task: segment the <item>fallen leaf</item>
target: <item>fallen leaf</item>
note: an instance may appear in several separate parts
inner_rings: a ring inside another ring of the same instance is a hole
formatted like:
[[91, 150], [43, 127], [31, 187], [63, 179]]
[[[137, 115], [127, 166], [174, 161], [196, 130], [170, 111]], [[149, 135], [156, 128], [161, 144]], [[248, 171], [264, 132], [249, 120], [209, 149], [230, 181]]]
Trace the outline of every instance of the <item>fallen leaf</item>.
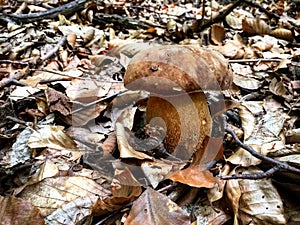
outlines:
[[30, 202], [13, 196], [6, 197], [0, 196], [0, 206], [1, 210], [0, 212], [1, 224], [5, 225], [6, 224], [16, 224], [29, 225], [33, 224], [38, 225], [44, 225], [45, 223], [44, 219], [41, 214], [39, 209], [31, 204]]
[[170, 225], [168, 224], [177, 225], [189, 225], [190, 223], [188, 214], [166, 196], [148, 187], [141, 196], [134, 202], [129, 214], [125, 222], [125, 225], [138, 225], [142, 224], [149, 225]]
[[166, 177], [166, 179], [170, 179], [175, 182], [179, 182], [194, 187], [198, 187], [198, 188], [202, 187], [209, 188], [213, 188], [218, 181], [213, 175], [210, 171], [204, 169], [199, 166], [193, 166], [195, 167], [191, 167], [181, 170], [175, 172]]

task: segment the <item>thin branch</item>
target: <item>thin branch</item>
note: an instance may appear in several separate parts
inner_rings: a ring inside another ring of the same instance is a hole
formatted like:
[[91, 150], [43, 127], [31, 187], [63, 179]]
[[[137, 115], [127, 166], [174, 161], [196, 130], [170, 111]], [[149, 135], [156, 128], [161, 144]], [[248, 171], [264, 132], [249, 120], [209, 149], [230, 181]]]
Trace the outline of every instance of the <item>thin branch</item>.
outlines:
[[59, 49], [66, 41], [66, 36], [63, 36], [54, 47], [52, 50], [45, 55], [40, 58], [43, 61], [48, 59], [52, 57]]
[[77, 11], [78, 11], [84, 8], [86, 4], [87, 4], [91, 1], [88, 0], [76, 0], [71, 2], [55, 8], [40, 12], [27, 14], [10, 14], [0, 13], [0, 21], [5, 22], [9, 22], [14, 21], [18, 23], [29, 23], [39, 21], [45, 19], [51, 19], [55, 18], [59, 15], [57, 14], [67, 15], [65, 16], [71, 15]]
[[277, 165], [266, 171], [261, 173], [251, 174], [234, 174], [230, 176], [220, 176], [220, 178], [224, 180], [235, 179], [249, 179], [256, 180], [265, 178], [269, 177], [275, 173], [276, 172], [280, 170], [282, 168], [278, 165]]
[[221, 12], [215, 17], [211, 20], [201, 26], [201, 18], [199, 22], [199, 19], [198, 21], [200, 25], [195, 31], [198, 32], [200, 32], [204, 30], [214, 24], [220, 22], [224, 20], [226, 16], [230, 13], [237, 7], [242, 3], [243, 3], [243, 0], [238, 0], [234, 2], [225, 12]]
[[300, 173], [300, 169], [294, 168], [296, 167], [291, 166], [287, 163], [277, 160], [271, 158], [263, 155], [254, 150], [251, 146], [248, 146], [241, 142], [233, 130], [225, 129], [225, 131], [231, 135], [234, 139], [237, 144], [241, 147], [247, 151], [252, 155], [257, 158], [274, 164], [278, 166], [282, 169], [288, 170], [291, 171], [298, 173]]
[[242, 59], [232, 60], [228, 60], [229, 63], [253, 63], [268, 62], [280, 62], [283, 60], [279, 59], [269, 59], [259, 58], [257, 59]]

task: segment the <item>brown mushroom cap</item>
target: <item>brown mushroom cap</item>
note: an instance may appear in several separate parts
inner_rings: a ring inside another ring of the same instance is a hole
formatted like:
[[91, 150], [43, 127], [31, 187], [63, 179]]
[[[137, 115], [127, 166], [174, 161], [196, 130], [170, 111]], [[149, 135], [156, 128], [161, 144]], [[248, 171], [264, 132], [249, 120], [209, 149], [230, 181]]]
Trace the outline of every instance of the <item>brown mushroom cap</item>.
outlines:
[[129, 64], [125, 74], [124, 81], [125, 87], [132, 90], [144, 90], [158, 94], [169, 95], [180, 93], [180, 91], [189, 92], [200, 90], [204, 91], [215, 90], [221, 90], [228, 89], [232, 82], [232, 72], [226, 59], [221, 54], [216, 51], [205, 48], [200, 48], [192, 46], [171, 45], [169, 46], [157, 46], [143, 51], [134, 56]]

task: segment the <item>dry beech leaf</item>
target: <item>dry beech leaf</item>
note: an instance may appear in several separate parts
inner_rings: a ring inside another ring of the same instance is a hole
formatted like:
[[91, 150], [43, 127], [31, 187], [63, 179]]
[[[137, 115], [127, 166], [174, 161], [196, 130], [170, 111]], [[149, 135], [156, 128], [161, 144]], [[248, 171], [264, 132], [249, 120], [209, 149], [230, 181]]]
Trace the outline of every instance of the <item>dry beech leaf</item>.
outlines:
[[117, 147], [117, 140], [116, 135], [113, 131], [113, 133], [109, 134], [107, 138], [103, 143], [101, 147], [102, 147], [103, 153], [103, 158], [106, 159], [104, 158], [109, 158], [115, 151]]
[[222, 225], [231, 218], [222, 208], [222, 204], [223, 203], [219, 202], [216, 203], [212, 206], [209, 201], [205, 200], [207, 201], [201, 201], [201, 204], [197, 204], [194, 206], [193, 214], [195, 214], [196, 218], [196, 224], [194, 225]]
[[120, 158], [128, 158], [147, 159], [151, 159], [153, 158], [144, 153], [136, 151], [129, 143], [128, 141], [129, 137], [129, 133], [127, 133], [131, 131], [126, 132], [126, 131], [123, 125], [119, 122], [118, 121], [115, 125], [115, 130], [117, 138], [118, 147], [120, 152]]
[[273, 44], [271, 43], [270, 43], [263, 41], [259, 41], [255, 42], [255, 43], [251, 45], [251, 47], [257, 49], [255, 50], [264, 51], [268, 51], [272, 49], [273, 48]]
[[221, 45], [225, 37], [226, 32], [224, 27], [220, 25], [215, 24], [213, 25], [212, 26], [210, 32], [210, 38], [213, 43], [217, 45]]
[[238, 86], [245, 89], [252, 90], [256, 90], [260, 88], [263, 84], [263, 82], [251, 77], [247, 76], [243, 76], [238, 74], [234, 74], [233, 79], [233, 83]]
[[[227, 194], [233, 205], [234, 212], [235, 214], [243, 224], [256, 224], [269, 225], [286, 224], [286, 219], [285, 221], [283, 206], [281, 198], [276, 189], [272, 184], [271, 179], [248, 180], [250, 179], [241, 179], [237, 180], [227, 180], [226, 190]], [[253, 167], [247, 169], [241, 168], [236, 169], [233, 173], [254, 174], [264, 172], [262, 171], [254, 167]]]
[[17, 86], [15, 90], [11, 92], [9, 98], [14, 101], [17, 101], [28, 97], [31, 96], [36, 93], [40, 91], [40, 89], [28, 86]]
[[175, 182], [179, 182], [191, 186], [200, 188], [201, 187], [209, 188], [213, 188], [214, 186], [218, 181], [212, 174], [210, 171], [204, 169], [199, 166], [193, 166], [195, 167], [191, 167], [181, 170], [179, 170], [173, 173], [165, 178], [170, 179]]
[[178, 164], [173, 161], [164, 161], [156, 160], [153, 162], [146, 162], [148, 161], [142, 162], [142, 163], [141, 167], [145, 175], [151, 184], [153, 188], [156, 188], [158, 186], [159, 182], [165, 179], [166, 175], [173, 171], [175, 171], [181, 169], [185, 166], [186, 166], [186, 162], [179, 162]]
[[268, 34], [271, 32], [270, 28], [264, 21], [259, 18], [244, 18], [242, 21], [242, 27], [244, 32], [249, 35], [261, 35]]
[[280, 137], [281, 131], [282, 133], [283, 126], [287, 118], [287, 115], [280, 110], [276, 110], [272, 111], [267, 111], [266, 114], [258, 116], [256, 120], [254, 125], [254, 129], [250, 137], [244, 141], [245, 144], [250, 145], [256, 145], [260, 146], [266, 143], [277, 141], [282, 139], [282, 137]]
[[283, 28], [278, 28], [274, 30], [269, 34], [277, 38], [289, 41], [293, 41], [294, 39], [292, 32], [293, 31]]
[[96, 206], [94, 207], [93, 214], [97, 216], [101, 215], [118, 210], [124, 206], [125, 205], [131, 202], [137, 198], [142, 192], [141, 184], [137, 181], [128, 168], [123, 169], [125, 170], [116, 170], [116, 173], [114, 178], [111, 184], [112, 194], [112, 196], [108, 196], [103, 198], [100, 198], [97, 202]]
[[66, 97], [66, 95], [61, 92], [57, 91], [56, 90], [51, 88], [47, 88], [45, 91], [45, 93], [49, 107], [50, 112], [58, 112], [65, 116], [67, 116], [70, 114], [71, 110], [71, 105], [68, 101], [70, 100]]
[[77, 147], [76, 143], [63, 131], [64, 127], [62, 126], [51, 126], [45, 125], [40, 127], [38, 130], [34, 131], [28, 141], [27, 145], [31, 148], [42, 148], [46, 147], [51, 148], [58, 150], [70, 149], [71, 150], [78, 150]]
[[239, 18], [235, 16], [231, 13], [225, 17], [226, 24], [230, 26], [230, 27], [234, 29], [241, 30], [242, 28], [242, 18]]
[[75, 34], [68, 34], [67, 37], [67, 42], [73, 49], [75, 47], [77, 35]]
[[247, 140], [251, 135], [254, 129], [255, 122], [255, 118], [251, 111], [244, 106], [240, 105], [242, 106], [237, 107], [239, 108], [239, 114], [242, 122], [242, 126], [244, 133], [244, 139]]
[[41, 215], [41, 214], [39, 209], [31, 204], [30, 202], [23, 199], [14, 197], [15, 196], [4, 197], [0, 196], [0, 208], [1, 208], [0, 212], [1, 224], [6, 225], [11, 224], [33, 225], [31, 224], [39, 225], [43, 225], [46, 223]]
[[125, 222], [125, 225], [138, 225], [142, 224], [147, 225], [152, 225], [156, 224], [163, 225], [170, 225], [168, 224], [177, 225], [189, 225], [190, 223], [189, 215], [175, 203], [166, 196], [152, 189], [147, 188], [141, 196], [134, 202], [129, 214]]
[[[236, 152], [229, 157], [226, 161], [231, 163], [235, 165], [240, 165], [244, 167], [246, 167], [258, 165], [261, 163], [261, 160], [255, 157], [250, 153], [244, 149], [243, 148], [239, 148]], [[248, 145], [251, 147], [257, 152], [261, 153], [261, 147], [256, 145]]]
[[269, 86], [269, 90], [274, 94], [278, 96], [284, 97], [285, 95], [286, 97], [287, 92], [286, 88], [285, 88], [283, 83], [280, 79], [278, 82], [278, 80], [276, 77], [272, 79]]
[[[61, 177], [47, 178], [40, 182], [32, 185], [27, 186], [19, 195], [20, 197], [29, 201], [35, 206], [39, 208], [43, 216], [47, 216], [53, 213], [60, 208], [64, 210], [66, 206], [70, 203], [74, 211], [83, 217], [82, 212], [89, 213], [84, 215], [90, 215], [94, 205], [99, 197], [109, 196], [110, 192], [104, 189], [98, 184], [94, 180], [84, 177], [78, 176], [74, 176], [70, 177]], [[88, 207], [84, 208], [85, 204], [81, 205], [81, 208], [76, 205], [80, 203], [80, 199], [84, 201], [88, 200], [92, 203]], [[77, 217], [70, 216], [70, 218], [75, 218]], [[66, 210], [65, 213], [69, 213]]]

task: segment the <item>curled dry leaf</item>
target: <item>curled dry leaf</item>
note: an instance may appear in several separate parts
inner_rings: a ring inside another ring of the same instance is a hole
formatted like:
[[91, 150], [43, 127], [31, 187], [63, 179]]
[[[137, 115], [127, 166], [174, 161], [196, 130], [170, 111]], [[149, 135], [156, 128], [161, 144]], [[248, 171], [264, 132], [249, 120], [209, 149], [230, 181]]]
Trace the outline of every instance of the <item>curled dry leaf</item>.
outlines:
[[67, 37], [67, 42], [73, 49], [75, 47], [77, 35], [75, 34], [68, 34]]
[[171, 171], [175, 171], [179, 169], [182, 169], [185, 165], [186, 167], [186, 163], [184, 162], [176, 164], [174, 161], [164, 161], [156, 160], [152, 162], [150, 162], [146, 161], [142, 163], [141, 167], [145, 175], [151, 184], [153, 188], [156, 188], [158, 186], [159, 182], [165, 179], [166, 175], [170, 173]]
[[271, 31], [270, 27], [264, 21], [259, 18], [244, 18], [242, 21], [242, 27], [244, 32], [249, 35], [260, 35], [269, 34]]
[[231, 26], [230, 27], [234, 29], [241, 30], [242, 28], [242, 18], [240, 18], [236, 16], [231, 13], [230, 14], [226, 16], [225, 20], [227, 25]]
[[294, 39], [292, 32], [293, 31], [283, 28], [278, 28], [274, 30], [269, 34], [277, 38], [282, 39], [289, 41], [293, 41]]
[[221, 46], [217, 46], [213, 47], [215, 48], [225, 56], [231, 59], [239, 59], [244, 57], [244, 53], [245, 53], [244, 49], [244, 45], [240, 42], [236, 40], [231, 40], [227, 42], [226, 41], [225, 45]]
[[121, 208], [125, 205], [131, 202], [137, 198], [142, 192], [141, 184], [137, 181], [128, 168], [123, 169], [125, 170], [116, 170], [116, 173], [114, 178], [111, 184], [112, 194], [112, 196], [105, 196], [104, 198], [100, 198], [95, 206], [93, 211], [93, 215], [96, 216], [102, 215], [109, 212], [112, 212]]
[[220, 25], [216, 24], [212, 25], [212, 26], [210, 30], [210, 38], [213, 43], [217, 45], [221, 45], [225, 37], [226, 32], [224, 27]]

